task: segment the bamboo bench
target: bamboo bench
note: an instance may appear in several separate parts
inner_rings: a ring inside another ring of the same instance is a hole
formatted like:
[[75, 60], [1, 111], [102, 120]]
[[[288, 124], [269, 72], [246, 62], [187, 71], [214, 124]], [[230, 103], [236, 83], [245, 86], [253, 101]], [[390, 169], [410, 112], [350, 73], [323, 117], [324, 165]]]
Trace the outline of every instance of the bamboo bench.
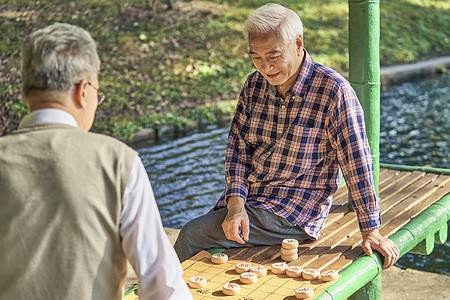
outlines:
[[[380, 169], [379, 191], [383, 225], [380, 231], [382, 235], [390, 237], [400, 249], [400, 257], [408, 252], [423, 254], [430, 254], [433, 250], [435, 243], [444, 244], [447, 239], [447, 223], [450, 218], [450, 170], [421, 168], [423, 170], [410, 170], [404, 166], [386, 165], [390, 167]], [[359, 230], [355, 213], [349, 210], [347, 189], [345, 185], [336, 192], [330, 214], [318, 240], [313, 242], [300, 244], [298, 249], [299, 259], [288, 264], [299, 265], [305, 268], [316, 268], [322, 271], [333, 269], [340, 271], [340, 278], [330, 286], [324, 287], [318, 285], [315, 291], [315, 299], [381, 299], [381, 286], [382, 258], [380, 254], [376, 252], [370, 257], [365, 255], [360, 245], [362, 240]], [[210, 253], [220, 252], [224, 251], [231, 260], [244, 261], [269, 266], [273, 263], [282, 261], [280, 255], [280, 245], [223, 249], [209, 249]], [[395, 170], [395, 167], [408, 170]], [[133, 291], [129, 290], [126, 295]]]
[[[439, 173], [432, 173], [421, 171], [405, 171], [384, 168], [380, 170], [379, 194], [381, 199], [380, 205], [383, 225], [380, 231], [382, 235], [389, 236], [399, 247], [401, 256], [408, 252], [423, 254], [430, 254], [433, 250], [435, 242], [442, 244], [447, 240], [447, 225], [450, 215], [450, 176]], [[380, 254], [375, 253], [370, 257], [365, 256], [361, 246], [361, 238], [355, 213], [348, 210], [348, 192], [346, 186], [341, 186], [336, 193], [329, 216], [319, 239], [311, 243], [299, 245], [299, 259], [288, 264], [299, 265], [305, 268], [317, 268], [322, 271], [330, 269], [340, 270], [341, 278], [325, 291], [316, 291], [317, 299], [345, 299], [355, 293], [357, 298], [358, 290], [378, 276], [382, 270], [382, 262]], [[231, 259], [247, 261], [267, 265], [280, 261], [280, 245], [228, 249], [224, 251]], [[369, 286], [370, 292], [362, 290], [359, 299], [369, 299], [367, 293], [374, 294], [379, 294], [380, 282], [373, 286]]]

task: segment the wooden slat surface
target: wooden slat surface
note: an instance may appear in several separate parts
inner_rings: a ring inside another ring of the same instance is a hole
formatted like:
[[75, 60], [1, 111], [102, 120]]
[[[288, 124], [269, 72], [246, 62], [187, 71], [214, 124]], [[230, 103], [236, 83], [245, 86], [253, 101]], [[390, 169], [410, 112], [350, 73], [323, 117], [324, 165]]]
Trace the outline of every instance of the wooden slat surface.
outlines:
[[[430, 205], [437, 201], [450, 192], [450, 176], [416, 171], [411, 172], [386, 169], [381, 169], [379, 192], [381, 200], [380, 205], [382, 216], [383, 225], [380, 231], [384, 236], [390, 236]], [[361, 247], [361, 237], [355, 213], [348, 211], [348, 190], [343, 186], [336, 192], [330, 213], [319, 240], [312, 242], [300, 244], [298, 249], [299, 255], [298, 260], [289, 263], [289, 265], [299, 265], [305, 267], [313, 267], [321, 270], [334, 269], [341, 270], [364, 253]], [[232, 259], [268, 265], [272, 263], [281, 261], [280, 252], [280, 245], [242, 248], [233, 248], [225, 251]]]

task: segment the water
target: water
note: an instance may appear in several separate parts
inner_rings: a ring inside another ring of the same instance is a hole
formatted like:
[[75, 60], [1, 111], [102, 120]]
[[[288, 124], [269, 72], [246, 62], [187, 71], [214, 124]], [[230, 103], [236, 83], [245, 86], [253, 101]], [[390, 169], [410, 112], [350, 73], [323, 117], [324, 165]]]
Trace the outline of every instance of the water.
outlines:
[[407, 83], [393, 87], [381, 92], [380, 143], [381, 162], [388, 163], [423, 166], [427, 165], [440, 168], [450, 169], [450, 73], [434, 79], [427, 80], [420, 82]]
[[[224, 171], [224, 158], [229, 127], [211, 126], [194, 132], [188, 136], [176, 139], [166, 138], [147, 146], [137, 146], [152, 183], [164, 226], [174, 228], [179, 228], [190, 220], [209, 211], [219, 198], [225, 186]], [[450, 122], [449, 118], [450, 106], [450, 73], [436, 79], [402, 84], [381, 92], [381, 119], [380, 142], [381, 162], [389, 163], [449, 168]], [[404, 268], [412, 268], [450, 275], [450, 268], [448, 264], [448, 257], [450, 253], [450, 242], [443, 245], [437, 245], [431, 256], [426, 256], [407, 254], [397, 262], [397, 266]]]
[[198, 131], [189, 136], [176, 139], [163, 139], [157, 144], [149, 147], [138, 149], [150, 178], [161, 214], [164, 226], [172, 228], [180, 228], [188, 221], [209, 211], [218, 199], [225, 186], [224, 169], [224, 159], [229, 128], [219, 128], [215, 126], [211, 126], [202, 131]]
[[[408, 165], [427, 166], [450, 169], [450, 73], [437, 78], [418, 82], [407, 83], [387, 89], [381, 93], [380, 156], [380, 162]], [[403, 268], [412, 268], [442, 274], [450, 275], [450, 266], [449, 262], [450, 250], [450, 241], [442, 245], [435, 245], [435, 249], [430, 256], [407, 253], [397, 262], [397, 266]]]

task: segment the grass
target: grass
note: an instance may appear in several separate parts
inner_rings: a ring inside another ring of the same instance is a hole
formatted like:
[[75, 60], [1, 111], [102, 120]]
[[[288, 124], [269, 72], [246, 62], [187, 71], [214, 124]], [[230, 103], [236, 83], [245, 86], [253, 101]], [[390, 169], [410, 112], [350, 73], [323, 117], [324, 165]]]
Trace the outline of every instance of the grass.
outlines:
[[[28, 112], [20, 95], [20, 59], [19, 46], [22, 39], [34, 29], [56, 22], [65, 22], [81, 26], [89, 31], [97, 42], [102, 65], [100, 76], [101, 88], [107, 95], [107, 101], [99, 108], [93, 130], [129, 139], [140, 129], [167, 125], [179, 127], [193, 126], [199, 121], [212, 123], [224, 116], [232, 115], [236, 100], [246, 76], [255, 69], [247, 53], [247, 46], [242, 37], [243, 24], [249, 13], [268, 1], [251, 0], [175, 2], [174, 11], [149, 12], [141, 0], [47, 1], [0, 1], [0, 98], [1, 104], [0, 135], [6, 134], [15, 128], [21, 117]], [[450, 54], [450, 2], [437, 0], [381, 1], [381, 32], [380, 55], [382, 65], [409, 63], [434, 57]], [[345, 0], [272, 1], [281, 3], [297, 11], [303, 20], [305, 28], [305, 46], [315, 60], [343, 72], [348, 70], [347, 28], [348, 22], [348, 6]]]

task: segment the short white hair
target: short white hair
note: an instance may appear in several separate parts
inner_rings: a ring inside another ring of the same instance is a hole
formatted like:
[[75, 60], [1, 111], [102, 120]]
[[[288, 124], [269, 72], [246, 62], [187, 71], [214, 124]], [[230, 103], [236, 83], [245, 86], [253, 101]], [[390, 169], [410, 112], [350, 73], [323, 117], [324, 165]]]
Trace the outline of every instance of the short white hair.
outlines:
[[288, 44], [295, 42], [298, 36], [299, 35], [303, 36], [303, 25], [301, 20], [297, 13], [279, 4], [269, 3], [254, 11], [245, 22], [244, 31], [244, 36], [249, 43], [251, 36], [263, 36], [269, 34], [276, 34], [281, 42]]
[[84, 76], [96, 76], [100, 68], [100, 60], [97, 53], [95, 42], [87, 31], [79, 27], [73, 25], [61, 23], [56, 23], [42, 29], [35, 31], [26, 37], [22, 45], [22, 69], [23, 91], [26, 96], [31, 90], [50, 91], [67, 91]]

